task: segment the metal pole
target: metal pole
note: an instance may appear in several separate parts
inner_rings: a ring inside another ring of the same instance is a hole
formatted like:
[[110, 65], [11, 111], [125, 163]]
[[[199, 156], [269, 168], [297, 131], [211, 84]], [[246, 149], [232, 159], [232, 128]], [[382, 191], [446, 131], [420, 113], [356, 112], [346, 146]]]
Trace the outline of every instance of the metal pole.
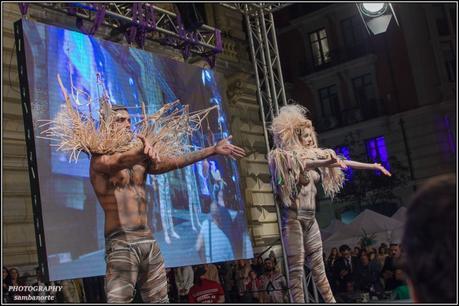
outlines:
[[271, 32], [272, 30], [273, 47], [276, 55], [277, 61], [277, 71], [279, 79], [279, 84], [281, 87], [281, 91], [282, 103], [283, 105], [287, 105], [287, 101], [285, 91], [284, 83], [281, 65], [280, 62], [280, 56], [278, 48], [277, 37], [272, 11], [270, 11], [269, 16], [270, 21], [272, 25], [272, 27]]
[[[258, 40], [259, 45], [258, 48], [260, 50], [263, 72], [263, 84], [266, 88], [266, 92], [265, 93], [266, 95], [270, 113], [269, 114], [271, 121], [274, 116], [273, 104], [273, 100], [271, 92], [271, 88], [269, 80], [269, 76], [270, 76], [267, 65], [266, 60], [266, 55], [263, 46], [263, 38], [261, 30], [260, 21], [260, 17], [259, 12], [257, 12], [255, 18], [256, 28], [257, 32], [256, 32]], [[263, 26], [263, 21], [262, 24]]]
[[[256, 52], [253, 39], [252, 32], [252, 26], [250, 22], [250, 17], [248, 13], [248, 6], [246, 3], [245, 8], [245, 16], [247, 28], [247, 34], [248, 32], [251, 54], [254, 68], [257, 87], [257, 95], [259, 100], [262, 117], [263, 129], [266, 142], [267, 152], [271, 151], [270, 150], [270, 145], [267, 128], [266, 119], [264, 108], [264, 103], [262, 94], [262, 90], [259, 77], [258, 65], [256, 56]], [[279, 236], [280, 234], [282, 252], [283, 256], [283, 264], [286, 277], [288, 285], [290, 283], [289, 278], [289, 273], [287, 261], [287, 254], [285, 250], [285, 246], [284, 241], [282, 235], [282, 229], [280, 221], [280, 212], [279, 207], [276, 202], [275, 204], [278, 222]], [[258, 17], [255, 15], [257, 28], [259, 35], [259, 26]], [[292, 302], [292, 298], [290, 293], [290, 289], [288, 289], [288, 294], [289, 302]], [[269, 84], [265, 82], [268, 87], [268, 96], [269, 94]], [[264, 63], [264, 55], [262, 52], [262, 58]], [[272, 116], [272, 105], [270, 108]], [[263, 51], [261, 47], [261, 51]]]
[[275, 115], [279, 114], [279, 109], [277, 99], [277, 94], [274, 79], [273, 64], [271, 59], [271, 55], [269, 43], [269, 39], [266, 27], [266, 21], [264, 16], [264, 12], [261, 8], [258, 12], [260, 18], [261, 27], [263, 38], [262, 40], [265, 51], [266, 60], [267, 64], [266, 69], [268, 73], [270, 83], [270, 87], [272, 99], [272, 103], [275, 111]]
[[250, 17], [247, 12], [248, 12], [248, 6], [246, 3], [245, 8], [246, 12], [244, 15], [246, 22], [247, 29], [247, 33], [249, 38], [250, 50], [254, 68], [256, 82], [257, 88], [257, 94], [260, 105], [261, 114], [264, 134], [268, 152], [270, 149], [268, 133], [266, 127], [266, 123], [265, 118], [266, 118], [264, 110], [264, 105], [262, 96], [260, 83], [258, 69], [256, 56], [253, 39], [252, 33], [252, 29], [250, 21]]
[[415, 192], [417, 188], [416, 186], [413, 168], [411, 156], [411, 152], [410, 152], [406, 135], [406, 133], [403, 119], [401, 118], [400, 117], [399, 123], [401, 127], [403, 139], [405, 150], [406, 155], [408, 160], [409, 171], [410, 173], [410, 177], [413, 182], [413, 189]]

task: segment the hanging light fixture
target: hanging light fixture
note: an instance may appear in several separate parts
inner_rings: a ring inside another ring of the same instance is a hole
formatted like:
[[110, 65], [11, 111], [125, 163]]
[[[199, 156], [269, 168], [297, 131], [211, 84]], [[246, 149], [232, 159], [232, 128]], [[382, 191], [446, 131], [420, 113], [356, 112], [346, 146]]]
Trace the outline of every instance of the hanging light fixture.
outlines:
[[366, 3], [356, 3], [357, 8], [366, 27], [368, 32], [374, 35], [384, 33], [387, 29], [393, 17], [398, 26], [398, 21], [392, 6], [391, 3], [383, 2], [385, 3], [371, 2]]
[[361, 3], [361, 8], [363, 13], [369, 17], [376, 17], [380, 16], [384, 14], [388, 7], [388, 3], [376, 3], [372, 2], [370, 3]]

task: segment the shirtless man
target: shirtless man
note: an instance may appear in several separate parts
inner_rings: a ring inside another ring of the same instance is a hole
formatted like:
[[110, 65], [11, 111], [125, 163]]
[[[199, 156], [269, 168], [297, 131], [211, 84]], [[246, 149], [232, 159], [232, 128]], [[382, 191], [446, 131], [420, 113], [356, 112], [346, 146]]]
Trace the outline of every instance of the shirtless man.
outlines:
[[[168, 302], [166, 273], [163, 259], [158, 246], [147, 223], [147, 208], [145, 188], [146, 174], [159, 174], [187, 166], [193, 163], [218, 154], [238, 158], [245, 156], [244, 150], [229, 143], [231, 136], [218, 142], [216, 145], [175, 158], [167, 156], [159, 156], [144, 137], [138, 136], [142, 140], [144, 147], [137, 149], [132, 149], [123, 153], [117, 153], [109, 155], [93, 155], [90, 164], [90, 179], [98, 199], [104, 211], [105, 216], [106, 274], [106, 286], [107, 302], [112, 303], [129, 303], [134, 299], [136, 282], [138, 281], [143, 301], [150, 303]], [[114, 124], [121, 128], [131, 129], [130, 117], [126, 108], [114, 106], [116, 119]]]

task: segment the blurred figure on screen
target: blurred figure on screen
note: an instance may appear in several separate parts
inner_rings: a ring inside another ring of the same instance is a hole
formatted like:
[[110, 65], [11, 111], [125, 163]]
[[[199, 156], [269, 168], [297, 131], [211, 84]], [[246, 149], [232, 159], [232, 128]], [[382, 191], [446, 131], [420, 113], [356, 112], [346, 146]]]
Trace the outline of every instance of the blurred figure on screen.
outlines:
[[[159, 156], [157, 152], [145, 137], [137, 135], [143, 145], [139, 147], [134, 147], [122, 153], [104, 154], [92, 154], [90, 165], [90, 178], [96, 194], [105, 214], [106, 263], [106, 286], [107, 302], [112, 303], [130, 303], [134, 297], [134, 289], [138, 284], [143, 302], [156, 303], [168, 301], [166, 272], [163, 258], [158, 245], [148, 225], [145, 185], [147, 174], [162, 174], [177, 169], [182, 168], [214, 155], [230, 156], [234, 158], [239, 158], [245, 156], [244, 150], [230, 143], [231, 136], [221, 140], [215, 145], [177, 157], [167, 156]], [[131, 132], [131, 120], [128, 111], [125, 107], [112, 105], [111, 110], [115, 119], [111, 128], [116, 131], [122, 130]], [[167, 185], [160, 185], [160, 192], [166, 192]]]
[[406, 220], [402, 242], [405, 270], [412, 300], [419, 303], [457, 303], [456, 290], [457, 268], [456, 263], [457, 249], [456, 226], [457, 222], [456, 179], [455, 175], [443, 175], [429, 180], [417, 191], [407, 209]]
[[201, 225], [201, 230], [198, 236], [195, 247], [202, 261], [207, 262], [215, 262], [232, 260], [234, 257], [233, 247], [231, 243], [231, 237], [226, 234], [224, 230], [228, 230], [231, 224], [231, 217], [226, 209], [218, 205], [213, 201], [210, 208], [210, 215]]
[[220, 206], [225, 207], [224, 196], [223, 198], [225, 186], [227, 185], [223, 178], [222, 178], [220, 170], [219, 170], [216, 162], [212, 160], [210, 162], [210, 173], [212, 178], [213, 186], [213, 201], [214, 201]]
[[157, 180], [159, 188], [160, 207], [160, 211], [162, 227], [165, 242], [170, 245], [171, 241], [170, 236], [177, 239], [180, 239], [180, 236], [175, 232], [172, 214], [172, 203], [170, 189], [169, 178], [167, 173], [161, 175], [157, 175]]

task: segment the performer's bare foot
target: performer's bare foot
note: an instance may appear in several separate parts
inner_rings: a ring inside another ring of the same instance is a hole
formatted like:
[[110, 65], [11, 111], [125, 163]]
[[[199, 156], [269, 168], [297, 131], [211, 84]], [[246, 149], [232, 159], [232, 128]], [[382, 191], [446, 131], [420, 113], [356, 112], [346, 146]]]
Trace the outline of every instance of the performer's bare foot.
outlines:
[[173, 229], [171, 232], [171, 236], [177, 239], [180, 239], [180, 237]]
[[171, 241], [169, 236], [166, 232], [165, 237], [164, 239], [167, 244], [171, 244]]

